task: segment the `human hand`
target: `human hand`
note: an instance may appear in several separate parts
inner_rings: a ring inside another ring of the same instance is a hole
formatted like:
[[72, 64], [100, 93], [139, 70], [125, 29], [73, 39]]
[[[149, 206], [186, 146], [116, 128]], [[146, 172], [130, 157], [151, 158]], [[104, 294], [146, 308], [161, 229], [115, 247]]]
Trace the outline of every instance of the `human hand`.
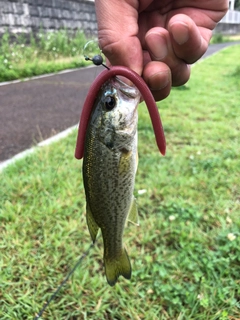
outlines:
[[197, 61], [206, 52], [214, 28], [227, 11], [228, 7], [228, 0], [117, 0], [95, 0], [98, 28], [99, 45], [108, 60], [109, 65], [121, 65], [126, 66], [132, 69], [142, 76], [150, 88], [156, 101], [166, 98], [170, 92], [172, 85], [177, 86], [182, 85], [187, 82], [190, 76], [190, 69], [189, 65]]

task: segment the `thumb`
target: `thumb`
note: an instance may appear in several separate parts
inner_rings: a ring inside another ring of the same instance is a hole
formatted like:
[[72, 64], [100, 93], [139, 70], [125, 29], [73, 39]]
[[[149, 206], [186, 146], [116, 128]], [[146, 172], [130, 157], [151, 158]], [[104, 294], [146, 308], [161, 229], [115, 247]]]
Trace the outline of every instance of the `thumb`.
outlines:
[[138, 0], [135, 7], [127, 3], [123, 0], [95, 0], [95, 4], [98, 26], [98, 36], [100, 48], [107, 58], [111, 65], [122, 65], [130, 68], [140, 75], [142, 74], [143, 66], [143, 60], [141, 44], [137, 36], [138, 32], [138, 15], [137, 6]]

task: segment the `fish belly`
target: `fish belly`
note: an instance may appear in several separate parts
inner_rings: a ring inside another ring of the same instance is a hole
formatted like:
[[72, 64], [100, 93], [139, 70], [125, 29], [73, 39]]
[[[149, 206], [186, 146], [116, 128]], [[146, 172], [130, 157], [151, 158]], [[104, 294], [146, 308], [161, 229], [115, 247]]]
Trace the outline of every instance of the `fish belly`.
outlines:
[[115, 284], [119, 275], [123, 275], [128, 280], [131, 276], [131, 265], [126, 251], [123, 245], [123, 235], [125, 224], [133, 199], [133, 193], [136, 168], [136, 153], [135, 138], [131, 150], [124, 148], [117, 150], [113, 150], [105, 146], [102, 142], [97, 140], [95, 134], [91, 134], [86, 141], [86, 145], [83, 163], [83, 175], [87, 204], [87, 221], [90, 233], [93, 241], [95, 240], [99, 227], [101, 229], [104, 245], [104, 257], [106, 274], [108, 282], [111, 286]]

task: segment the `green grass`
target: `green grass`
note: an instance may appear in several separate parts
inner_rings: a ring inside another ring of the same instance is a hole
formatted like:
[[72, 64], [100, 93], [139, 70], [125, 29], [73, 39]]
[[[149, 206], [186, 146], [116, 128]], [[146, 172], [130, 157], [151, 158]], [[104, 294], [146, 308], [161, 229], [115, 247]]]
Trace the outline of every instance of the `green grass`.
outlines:
[[[45, 33], [41, 31], [34, 36], [33, 34], [16, 36], [14, 42], [7, 31], [0, 40], [0, 82], [30, 77], [43, 74], [57, 72], [66, 69], [75, 68], [89, 65], [89, 62], [84, 61], [83, 52], [84, 45], [90, 40], [86, 38], [83, 32], [79, 31], [71, 35], [66, 30], [62, 30], [54, 32], [49, 32]], [[98, 53], [96, 44], [91, 44], [87, 51], [90, 52]]]
[[[121, 278], [114, 288], [109, 287], [105, 279], [102, 261], [102, 241], [100, 240], [45, 312], [42, 319], [106, 319], [187, 320], [191, 319], [204, 320], [236, 320], [240, 318], [240, 149], [240, 91], [239, 62], [240, 46], [233, 46], [194, 66], [191, 79], [184, 87], [173, 89], [171, 95], [159, 104], [167, 140], [167, 155], [161, 158], [156, 146], [148, 114], [144, 105], [139, 107], [139, 165], [135, 187], [140, 216], [140, 226], [128, 225], [124, 237], [133, 267], [132, 281]], [[85, 203], [81, 172], [81, 162], [73, 158], [76, 136], [76, 132], [64, 140], [43, 149], [5, 169], [0, 178], [0, 244], [1, 248], [0, 265], [1, 274], [0, 289], [0, 319], [31, 319], [42, 307], [91, 242], [85, 220]]]
[[219, 33], [214, 33], [211, 39], [211, 44], [222, 43], [226, 42], [230, 42], [239, 41], [240, 40], [240, 36], [239, 34], [233, 35], [226, 35]]

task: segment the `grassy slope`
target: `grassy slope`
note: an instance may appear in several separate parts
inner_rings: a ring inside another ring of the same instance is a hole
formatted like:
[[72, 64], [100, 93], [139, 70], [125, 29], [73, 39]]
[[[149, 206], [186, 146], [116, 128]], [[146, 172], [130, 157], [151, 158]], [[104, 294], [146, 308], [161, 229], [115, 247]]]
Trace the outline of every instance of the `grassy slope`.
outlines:
[[[101, 239], [44, 314], [43, 319], [212, 319], [240, 319], [240, 224], [239, 220], [240, 206], [239, 188], [240, 184], [240, 113], [239, 109], [240, 93], [240, 83], [239, 46], [234, 46], [194, 66], [191, 79], [186, 86], [173, 90], [169, 98], [159, 104], [167, 138], [167, 155], [163, 158], [158, 153], [145, 105], [139, 107], [139, 152], [140, 158], [135, 189], [138, 200], [141, 223], [140, 227], [128, 225], [124, 238], [132, 262], [133, 272], [132, 281], [127, 281], [122, 278], [114, 288], [108, 287], [104, 275], [102, 261], [102, 244]], [[31, 319], [58, 285], [90, 243], [90, 239], [85, 222], [85, 204], [81, 173], [81, 162], [77, 162], [73, 157], [76, 133], [60, 142], [44, 149], [10, 167], [1, 174], [0, 187], [0, 244], [1, 248], [0, 265], [1, 274], [0, 289], [0, 319]], [[137, 191], [144, 189], [146, 193], [139, 195]]]
[[[54, 32], [49, 32], [45, 33], [40, 30], [34, 37], [33, 34], [27, 35], [20, 35], [16, 36], [15, 41], [11, 41], [11, 38], [8, 32], [5, 32], [3, 36], [0, 40], [0, 82], [30, 77], [50, 73], [56, 72], [67, 69], [82, 67], [90, 64], [84, 60], [83, 54], [93, 56], [93, 52], [98, 54], [97, 42], [93, 41], [89, 43], [83, 32], [79, 31], [72, 35], [67, 32], [67, 30], [61, 30]], [[87, 48], [84, 51], [83, 49], [88, 42]]]

